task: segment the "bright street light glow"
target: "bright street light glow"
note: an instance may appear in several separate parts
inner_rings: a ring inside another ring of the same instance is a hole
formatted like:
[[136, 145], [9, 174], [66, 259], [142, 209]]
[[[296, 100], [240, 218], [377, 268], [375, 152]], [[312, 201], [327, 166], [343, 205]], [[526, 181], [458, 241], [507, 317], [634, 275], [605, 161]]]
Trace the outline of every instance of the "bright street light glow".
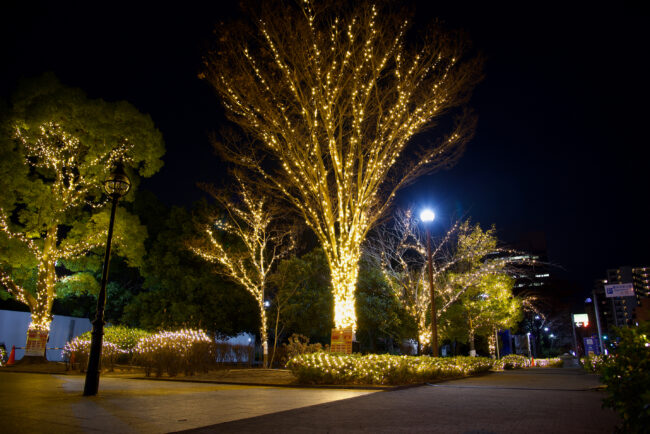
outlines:
[[434, 220], [435, 218], [435, 214], [432, 210], [428, 209], [424, 209], [421, 213], [420, 215], [420, 219], [424, 222], [430, 222]]
[[549, 328], [548, 327], [544, 327], [544, 331], [549, 331]]

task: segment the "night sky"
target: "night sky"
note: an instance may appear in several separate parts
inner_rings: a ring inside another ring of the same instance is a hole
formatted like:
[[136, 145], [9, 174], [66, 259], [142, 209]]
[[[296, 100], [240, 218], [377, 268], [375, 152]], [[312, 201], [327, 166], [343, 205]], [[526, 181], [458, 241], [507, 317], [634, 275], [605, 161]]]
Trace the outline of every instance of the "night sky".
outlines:
[[[464, 28], [487, 60], [484, 81], [477, 87], [471, 105], [479, 116], [479, 129], [456, 167], [424, 178], [397, 197], [400, 204], [432, 203], [443, 226], [456, 216], [468, 216], [484, 225], [495, 224], [502, 240], [514, 242], [532, 232], [545, 233], [550, 261], [585, 290], [609, 268], [625, 265], [650, 266], [650, 230], [646, 203], [649, 199], [647, 117], [650, 96], [646, 60], [648, 53], [648, 17], [639, 6], [609, 4], [606, 8], [597, 8], [594, 3], [581, 7], [543, 2], [535, 10], [523, 9], [524, 2], [495, 6], [492, 2], [470, 3], [457, 1], [417, 7], [418, 22], [438, 16], [454, 28]], [[9, 97], [18, 79], [52, 71], [67, 85], [83, 88], [91, 97], [128, 101], [151, 116], [165, 138], [167, 149], [163, 171], [141, 184], [169, 204], [188, 205], [202, 196], [196, 181], [224, 182], [225, 168], [213, 154], [207, 134], [218, 129], [224, 115], [213, 89], [197, 78], [202, 54], [208, 46], [215, 22], [236, 9], [212, 1], [209, 6], [187, 1], [170, 6], [153, 3], [149, 6], [109, 2], [101, 6], [94, 2], [36, 5], [30, 2], [17, 2], [0, 10], [1, 46], [0, 97]]]

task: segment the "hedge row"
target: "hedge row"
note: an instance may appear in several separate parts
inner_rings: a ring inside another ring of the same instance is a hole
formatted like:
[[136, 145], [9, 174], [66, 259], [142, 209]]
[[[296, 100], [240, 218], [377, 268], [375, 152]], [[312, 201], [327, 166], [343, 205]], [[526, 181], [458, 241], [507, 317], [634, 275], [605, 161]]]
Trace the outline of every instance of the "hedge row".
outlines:
[[[319, 352], [311, 354], [303, 354], [293, 357], [287, 364], [300, 383], [307, 384], [411, 384], [479, 374], [494, 369], [500, 370], [530, 367], [530, 359], [521, 355], [509, 355], [497, 360], [480, 357], [464, 357], [442, 358], [384, 355], [368, 355], [364, 356], [356, 354], [348, 355]], [[545, 367], [562, 367], [562, 359], [537, 359], [535, 365]]]
[[317, 353], [299, 355], [288, 361], [287, 366], [302, 384], [402, 384], [427, 382], [441, 379], [472, 375], [488, 371], [493, 368], [493, 359], [477, 357], [433, 358], [425, 356], [418, 357], [408, 356], [378, 355], [345, 355], [321, 352]]
[[[153, 374], [160, 376], [165, 373], [172, 377], [182, 372], [190, 376], [198, 371], [205, 371], [218, 364], [248, 361], [249, 366], [254, 355], [252, 346], [214, 342], [207, 334], [200, 330], [182, 330], [173, 332], [165, 331], [154, 334], [141, 330], [117, 326], [105, 327], [101, 363], [102, 368], [112, 371], [117, 363], [137, 365], [143, 367], [147, 376]], [[73, 369], [85, 370], [88, 361], [91, 340], [90, 331], [67, 343], [63, 350], [63, 354], [69, 361]]]

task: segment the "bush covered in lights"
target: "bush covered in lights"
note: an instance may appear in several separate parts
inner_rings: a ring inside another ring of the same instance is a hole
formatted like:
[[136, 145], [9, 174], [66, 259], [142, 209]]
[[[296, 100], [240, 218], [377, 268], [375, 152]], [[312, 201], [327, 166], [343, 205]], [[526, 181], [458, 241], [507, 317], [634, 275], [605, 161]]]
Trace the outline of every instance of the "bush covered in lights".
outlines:
[[524, 368], [530, 366], [530, 360], [526, 356], [514, 354], [510, 354], [505, 356], [498, 360], [494, 362], [494, 369], [506, 370]]
[[[71, 366], [74, 370], [76, 368], [83, 372], [87, 367], [91, 344], [91, 340], [82, 336], [77, 337], [71, 341], [66, 343], [62, 352], [63, 356], [68, 359]], [[106, 368], [110, 371], [113, 371], [120, 355], [127, 354], [127, 351], [121, 349], [115, 344], [104, 340], [102, 343], [102, 350], [100, 363], [102, 368]]]
[[159, 376], [166, 372], [170, 376], [174, 376], [181, 372], [190, 375], [199, 370], [207, 372], [210, 367], [214, 365], [215, 357], [215, 344], [206, 333], [201, 330], [181, 330], [174, 332], [165, 331], [142, 338], [134, 348], [134, 363], [145, 368], [145, 373], [148, 377], [152, 372]]
[[535, 359], [535, 366], [540, 367], [559, 368], [563, 367], [563, 363], [564, 363], [562, 359], [558, 357], [554, 358], [538, 359]]
[[[151, 333], [141, 329], [124, 327], [125, 326], [108, 326], [104, 328], [104, 334], [103, 341], [112, 343], [114, 344], [125, 353], [131, 353], [139, 341], [144, 337], [150, 336]], [[91, 333], [90, 331], [78, 336], [82, 339], [91, 341]]]
[[320, 352], [299, 355], [290, 360], [287, 364], [300, 383], [313, 384], [400, 384], [417, 383], [476, 374], [488, 371], [493, 367], [493, 362], [490, 358], [472, 357], [439, 358], [384, 355], [347, 355]]

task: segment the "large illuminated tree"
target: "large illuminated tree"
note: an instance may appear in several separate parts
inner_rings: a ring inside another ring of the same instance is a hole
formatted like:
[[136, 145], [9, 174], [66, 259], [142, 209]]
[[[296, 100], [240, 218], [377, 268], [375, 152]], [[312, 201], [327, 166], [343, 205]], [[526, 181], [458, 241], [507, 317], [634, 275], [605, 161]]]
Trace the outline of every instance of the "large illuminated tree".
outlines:
[[[319, 239], [329, 264], [335, 301], [335, 327], [356, 327], [354, 295], [358, 274], [361, 244], [367, 233], [388, 208], [396, 192], [420, 175], [455, 162], [473, 131], [474, 121], [462, 108], [479, 76], [479, 61], [468, 58], [460, 35], [445, 32], [437, 25], [430, 26], [422, 45], [413, 46], [406, 15], [394, 10], [385, 10], [367, 2], [312, 2], [308, 0], [294, 4], [289, 2], [263, 3], [259, 12], [251, 12], [251, 20], [219, 28], [215, 49], [205, 57], [204, 77], [213, 85], [222, 98], [229, 117], [252, 138], [250, 146], [240, 142], [220, 144], [220, 148], [230, 160], [263, 174], [265, 185], [280, 194], [296, 208]], [[430, 136], [412, 140], [416, 134], [440, 123], [450, 127], [433, 143]], [[438, 122], [444, 115], [449, 115], [451, 122]]]
[[268, 366], [268, 331], [265, 301], [265, 294], [271, 271], [275, 263], [284, 256], [293, 247], [291, 231], [277, 225], [280, 214], [279, 210], [262, 197], [256, 194], [236, 176], [239, 188], [235, 197], [227, 192], [208, 189], [219, 203], [226, 216], [216, 216], [204, 229], [205, 236], [190, 242], [189, 248], [203, 259], [218, 265], [216, 271], [240, 285], [253, 297], [259, 310], [260, 320], [260, 334], [264, 358], [264, 367]]
[[[88, 99], [82, 91], [63, 86], [51, 74], [23, 85], [15, 94], [9, 111], [3, 115], [0, 138], [0, 287], [31, 309], [31, 328], [47, 334], [52, 318], [52, 306], [59, 290], [75, 288], [87, 291], [97, 285], [91, 272], [75, 272], [83, 270], [96, 271], [99, 267], [107, 232], [109, 216], [102, 184], [115, 161], [122, 160], [132, 180], [137, 181], [138, 176], [152, 176], [162, 165], [160, 158], [164, 152], [162, 137], [149, 116], [142, 114], [126, 102], [109, 103], [101, 100]], [[140, 225], [138, 218], [121, 209], [117, 214], [115, 233], [116, 250], [132, 266], [138, 266], [144, 253], [143, 243], [147, 229]]]

